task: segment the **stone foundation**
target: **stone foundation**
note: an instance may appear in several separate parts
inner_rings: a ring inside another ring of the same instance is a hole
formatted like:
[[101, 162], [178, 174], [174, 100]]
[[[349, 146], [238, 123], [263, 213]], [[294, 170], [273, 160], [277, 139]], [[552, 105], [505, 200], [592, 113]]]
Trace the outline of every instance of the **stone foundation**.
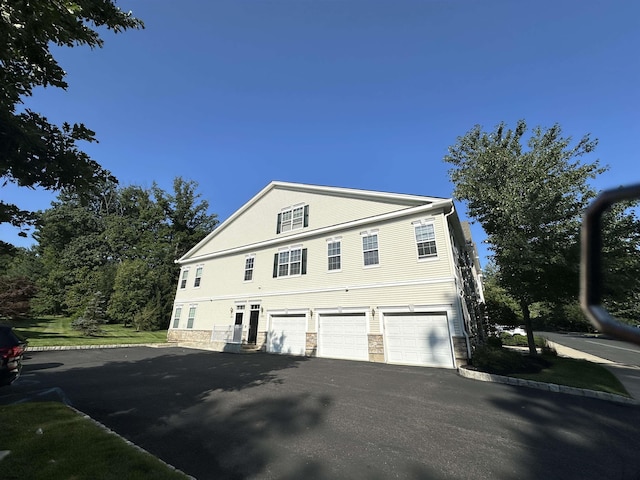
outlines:
[[368, 345], [369, 361], [374, 362], [384, 363], [385, 360], [384, 355], [384, 345], [383, 336], [379, 334], [368, 334]]
[[211, 330], [179, 330], [169, 329], [167, 335], [167, 342], [182, 342], [205, 343], [211, 343], [211, 337], [212, 333]]
[[317, 356], [317, 333], [310, 333], [306, 333], [306, 338], [305, 355], [311, 357]]
[[468, 354], [467, 346], [467, 342], [465, 337], [452, 337], [454, 352], [454, 356], [456, 361], [456, 365], [460, 366], [463, 365], [467, 365], [469, 361]]

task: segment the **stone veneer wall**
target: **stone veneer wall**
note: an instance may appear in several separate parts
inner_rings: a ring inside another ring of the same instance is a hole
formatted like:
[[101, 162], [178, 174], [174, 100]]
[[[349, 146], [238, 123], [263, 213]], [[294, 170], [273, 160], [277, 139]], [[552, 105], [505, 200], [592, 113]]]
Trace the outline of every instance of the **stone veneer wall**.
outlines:
[[312, 333], [306, 332], [306, 338], [305, 355], [308, 356], [313, 357], [317, 356], [317, 333]]
[[368, 334], [368, 343], [369, 361], [374, 362], [379, 362], [384, 363], [385, 360], [384, 355], [384, 345], [383, 336], [379, 334]]
[[167, 334], [167, 342], [186, 342], [209, 343], [211, 342], [211, 336], [212, 332], [209, 330], [178, 330], [170, 329]]
[[468, 354], [467, 345], [467, 341], [465, 337], [457, 337], [452, 337], [454, 350], [454, 358], [455, 356], [457, 366], [467, 365], [469, 361]]

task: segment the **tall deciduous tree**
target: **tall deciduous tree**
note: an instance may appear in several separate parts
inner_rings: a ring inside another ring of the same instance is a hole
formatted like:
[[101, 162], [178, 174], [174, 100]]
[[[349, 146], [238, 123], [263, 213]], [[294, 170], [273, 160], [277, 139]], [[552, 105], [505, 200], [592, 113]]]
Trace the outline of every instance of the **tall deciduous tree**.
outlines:
[[[95, 141], [95, 134], [82, 124], [65, 122], [61, 126], [53, 125], [43, 116], [29, 109], [18, 109], [25, 97], [31, 96], [34, 88], [51, 86], [66, 89], [65, 73], [50, 52], [50, 45], [102, 47], [103, 43], [97, 28], [104, 28], [117, 32], [129, 29], [143, 28], [142, 22], [117, 7], [114, 0], [0, 0], [0, 181], [24, 187], [39, 187], [49, 190], [71, 189], [82, 191], [109, 177], [109, 173], [77, 147], [79, 141]], [[0, 199], [0, 223], [7, 222], [19, 227], [35, 220], [32, 213]]]
[[449, 170], [456, 198], [467, 202], [469, 216], [480, 222], [487, 235], [494, 262], [498, 267], [500, 284], [519, 304], [526, 327], [530, 353], [536, 353], [531, 322], [530, 308], [533, 303], [541, 301], [560, 302], [576, 299], [578, 288], [579, 249], [579, 226], [583, 209], [595, 194], [588, 181], [604, 171], [597, 161], [590, 163], [581, 163], [580, 158], [594, 150], [598, 143], [587, 135], [571, 146], [571, 137], [564, 137], [559, 124], [547, 129], [534, 128], [525, 144], [526, 124], [522, 119], [512, 131], [502, 122], [491, 132], [484, 132], [480, 126], [476, 126], [451, 146], [444, 160], [454, 167]]

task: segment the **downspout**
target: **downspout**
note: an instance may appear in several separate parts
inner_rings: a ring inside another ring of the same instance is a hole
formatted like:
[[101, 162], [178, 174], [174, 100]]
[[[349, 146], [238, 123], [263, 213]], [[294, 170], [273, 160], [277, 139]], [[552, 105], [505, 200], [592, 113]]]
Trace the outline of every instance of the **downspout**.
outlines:
[[[458, 308], [463, 318], [462, 329], [465, 340], [467, 351], [467, 358], [470, 359], [472, 354], [471, 349], [471, 344], [469, 335], [466, 329], [466, 323], [464, 318], [465, 312], [465, 307], [463, 304], [463, 298], [458, 296], [459, 304]], [[450, 233], [451, 231], [448, 217], [452, 215], [455, 211], [455, 207], [452, 200], [450, 211], [444, 215], [445, 222], [447, 234], [446, 239], [449, 251], [453, 253], [453, 249], [451, 244]], [[459, 288], [458, 283], [458, 279], [456, 273], [456, 269], [454, 263], [451, 266], [451, 273], [455, 283], [456, 290]]]

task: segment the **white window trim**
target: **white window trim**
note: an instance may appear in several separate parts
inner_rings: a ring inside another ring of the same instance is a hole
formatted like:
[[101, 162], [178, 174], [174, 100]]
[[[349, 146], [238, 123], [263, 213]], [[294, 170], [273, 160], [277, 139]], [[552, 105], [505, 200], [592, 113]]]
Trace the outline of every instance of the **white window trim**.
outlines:
[[[255, 271], [255, 260], [256, 254], [250, 254], [245, 256], [244, 260], [243, 281], [245, 283], [249, 283], [253, 282]], [[251, 279], [246, 279], [247, 267], [247, 260], [248, 260], [253, 258], [253, 262], [251, 270], [252, 274], [251, 275]]]
[[[204, 264], [199, 264], [195, 266], [195, 270], [193, 282], [193, 287], [195, 288], [199, 288], [202, 284], [202, 277], [204, 269]], [[200, 277], [197, 276], [198, 269], [202, 269], [200, 271]], [[196, 287], [196, 282], [198, 278], [200, 279], [199, 283]]]
[[[437, 244], [436, 237], [436, 233], [435, 218], [431, 217], [412, 222], [413, 236], [414, 243], [417, 262], [431, 262], [439, 259], [439, 250]], [[437, 254], [421, 258], [420, 258], [418, 250], [418, 243], [416, 237], [416, 226], [424, 226], [428, 225], [432, 225], [434, 230], [434, 242], [436, 242], [436, 253]]]
[[[180, 323], [182, 315], [183, 305], [181, 304], [176, 304], [174, 308], [174, 309], [171, 321], [171, 328], [174, 329], [179, 329], [180, 327]], [[177, 316], [178, 323], [176, 324], [176, 315], [179, 310], [181, 315]]]
[[[280, 221], [279, 230], [280, 234], [300, 230], [304, 228], [304, 210], [307, 203], [301, 203], [290, 206], [281, 209], [280, 214]], [[294, 227], [294, 211], [298, 209], [302, 209], [302, 225]], [[282, 220], [286, 212], [291, 212], [291, 218], [289, 222], [287, 222], [290, 226], [289, 230], [284, 230], [283, 227], [284, 224]]]
[[[327, 273], [337, 273], [342, 271], [343, 260], [342, 237], [338, 236], [339, 237], [334, 237], [326, 239], [327, 247]], [[340, 242], [340, 254], [335, 256], [340, 256], [340, 269], [329, 269], [329, 259], [330, 257], [328, 253], [328, 245], [331, 243], [335, 243]]]
[[[186, 329], [192, 330], [195, 323], [195, 319], [197, 311], [197, 304], [190, 304], [189, 307], [187, 319]], [[193, 317], [190, 316], [192, 309], [193, 311]], [[189, 321], [191, 318], [191, 326], [189, 326]]]
[[[178, 286], [179, 290], [183, 290], [187, 288], [188, 282], [188, 277], [189, 271], [191, 267], [189, 266], [183, 268], [180, 273], [179, 284]], [[185, 271], [187, 276], [187, 277], [183, 279], [184, 274], [185, 276]], [[183, 284], [183, 280], [184, 282], [184, 287]]]
[[377, 237], [377, 245], [378, 259], [378, 263], [369, 265], [364, 265], [364, 253], [365, 253], [361, 240], [360, 248], [361, 253], [362, 257], [361, 258], [363, 262], [363, 269], [379, 268], [381, 264], [380, 245], [380, 237], [378, 229], [369, 230], [360, 232], [361, 239], [365, 237], [376, 235]]
[[[302, 252], [305, 247], [301, 244], [287, 247], [279, 248], [277, 253], [278, 255], [278, 274], [275, 279], [293, 278], [302, 276], [302, 262], [303, 264]], [[300, 273], [296, 274], [290, 274], [291, 266], [291, 252], [296, 250], [300, 250]], [[288, 271], [288, 275], [280, 275], [280, 266], [279, 257], [281, 252], [286, 252], [289, 251]]]

